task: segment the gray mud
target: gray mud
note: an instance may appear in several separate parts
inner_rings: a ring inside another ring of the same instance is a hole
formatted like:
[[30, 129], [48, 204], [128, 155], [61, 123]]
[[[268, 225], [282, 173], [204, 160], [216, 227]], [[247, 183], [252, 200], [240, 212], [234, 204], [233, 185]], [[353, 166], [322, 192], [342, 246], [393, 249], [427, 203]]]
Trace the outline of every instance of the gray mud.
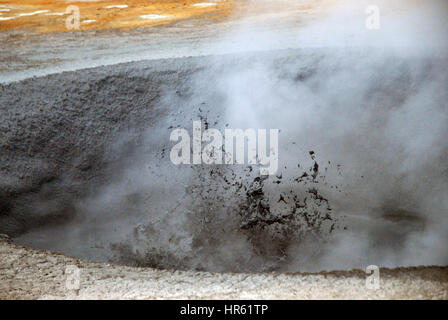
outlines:
[[[372, 263], [387, 266], [448, 263], [448, 255], [440, 241], [446, 233], [445, 218], [448, 206], [443, 198], [448, 179], [446, 138], [447, 61], [445, 57], [405, 58], [382, 52], [320, 50], [316, 49], [145, 61], [61, 73], [0, 86], [1, 136], [0, 233], [7, 234], [19, 243], [95, 260], [138, 266], [215, 271], [288, 271], [359, 267]], [[174, 166], [170, 160], [170, 132], [178, 127], [191, 131], [193, 120], [201, 120], [205, 128], [280, 128], [280, 169], [277, 176], [259, 177], [258, 169], [248, 166]], [[431, 130], [413, 121], [420, 116], [436, 119]], [[409, 131], [420, 135], [391, 131], [402, 122], [410, 123]], [[255, 109], [257, 124], [246, 121]], [[418, 255], [429, 248], [433, 255]], [[410, 108], [416, 112], [410, 118], [406, 111]], [[415, 107], [420, 101], [425, 111]], [[246, 103], [252, 108], [247, 114]]]

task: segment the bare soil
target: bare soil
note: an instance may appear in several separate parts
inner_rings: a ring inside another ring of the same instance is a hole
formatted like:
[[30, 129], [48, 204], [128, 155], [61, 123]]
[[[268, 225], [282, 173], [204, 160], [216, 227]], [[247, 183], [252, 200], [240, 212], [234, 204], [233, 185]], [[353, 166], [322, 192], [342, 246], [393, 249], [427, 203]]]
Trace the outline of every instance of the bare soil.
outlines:
[[[290, 274], [267, 273], [261, 274], [241, 274], [159, 270], [148, 268], [137, 268], [95, 263], [41, 250], [33, 250], [0, 240], [0, 299], [448, 299], [448, 267], [422, 267], [387, 269], [380, 269], [381, 287], [377, 290], [368, 290], [365, 285], [366, 274], [361, 270], [323, 272], [314, 274], [304, 274], [300, 273]], [[65, 270], [68, 265], [77, 265], [80, 269], [81, 280], [79, 292], [66, 289], [66, 279]]]

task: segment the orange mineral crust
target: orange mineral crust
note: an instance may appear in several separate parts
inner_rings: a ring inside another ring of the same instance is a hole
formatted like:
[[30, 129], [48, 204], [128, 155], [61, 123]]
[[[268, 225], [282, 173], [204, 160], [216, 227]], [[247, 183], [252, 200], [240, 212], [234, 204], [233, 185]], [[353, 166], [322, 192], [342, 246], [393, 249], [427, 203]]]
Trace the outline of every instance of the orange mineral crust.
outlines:
[[66, 27], [66, 20], [73, 16], [73, 11], [68, 10], [69, 6], [79, 7], [79, 30], [85, 30], [94, 29], [98, 30], [116, 28], [121, 29], [152, 26], [166, 24], [182, 20], [193, 19], [199, 19], [222, 20], [231, 14], [235, 7], [235, 0], [185, 0], [181, 1], [159, 0], [124, 0], [118, 1], [86, 0], [82, 1], [64, 0], [0, 0], [0, 31], [22, 30], [28, 33], [42, 33], [72, 31]]

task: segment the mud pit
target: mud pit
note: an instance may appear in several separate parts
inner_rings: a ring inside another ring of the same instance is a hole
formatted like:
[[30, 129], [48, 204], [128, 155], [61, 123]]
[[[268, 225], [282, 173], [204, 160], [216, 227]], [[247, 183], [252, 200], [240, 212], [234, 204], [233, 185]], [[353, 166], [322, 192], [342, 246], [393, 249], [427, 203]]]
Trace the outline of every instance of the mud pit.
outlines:
[[[0, 86], [1, 133], [0, 233], [9, 234], [16, 243], [97, 261], [156, 268], [221, 272], [307, 271], [359, 268], [372, 264], [389, 267], [448, 263], [445, 245], [447, 204], [444, 196], [447, 189], [446, 100], [448, 96], [447, 61], [445, 57], [418, 58], [382, 52], [308, 49], [249, 54], [143, 61], [63, 73]], [[256, 166], [172, 165], [169, 155], [173, 144], [169, 139], [171, 130], [184, 127], [191, 133], [193, 120], [200, 120], [204, 128], [280, 128], [279, 170], [276, 176], [260, 177]]]

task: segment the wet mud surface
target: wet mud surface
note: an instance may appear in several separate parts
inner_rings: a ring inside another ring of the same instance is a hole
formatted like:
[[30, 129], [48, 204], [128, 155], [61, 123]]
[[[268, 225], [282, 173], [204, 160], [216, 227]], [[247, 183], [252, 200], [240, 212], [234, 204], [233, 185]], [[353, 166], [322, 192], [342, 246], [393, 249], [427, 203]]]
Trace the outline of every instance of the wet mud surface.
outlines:
[[[143, 61], [62, 73], [0, 85], [1, 135], [0, 233], [7, 234], [18, 243], [37, 248], [59, 251], [82, 258], [145, 267], [239, 272], [316, 270], [334, 267], [346, 268], [362, 266], [375, 259], [384, 265], [419, 264], [418, 259], [387, 260], [381, 248], [398, 252], [406, 251], [409, 237], [421, 234], [441, 215], [430, 215], [416, 205], [420, 200], [421, 191], [407, 188], [406, 177], [422, 178], [422, 187], [438, 188], [432, 176], [446, 177], [446, 149], [442, 149], [433, 160], [408, 173], [396, 173], [402, 157], [371, 160], [373, 144], [383, 152], [393, 147], [392, 143], [383, 148], [381, 136], [368, 136], [365, 132], [381, 132], [386, 113], [400, 107], [420, 84], [429, 79], [441, 87], [448, 83], [437, 67], [444, 64], [440, 58], [425, 61], [373, 55], [370, 66], [379, 71], [370, 76], [363, 94], [371, 98], [358, 109], [373, 111], [364, 120], [365, 127], [357, 133], [330, 126], [338, 118], [304, 129], [302, 118], [326, 119], [326, 112], [317, 105], [305, 112], [294, 112], [311, 103], [294, 94], [281, 96], [282, 109], [266, 95], [264, 101], [254, 100], [260, 107], [258, 124], [244, 122], [246, 115], [235, 112], [245, 100], [235, 103], [231, 99], [255, 90], [245, 82], [232, 89], [227, 77], [248, 75], [243, 71], [266, 69], [274, 88], [311, 92], [321, 98], [320, 103], [335, 108], [351, 101], [324, 94], [326, 88], [320, 81], [323, 73], [330, 78], [353, 65], [353, 57], [365, 57], [367, 52], [343, 52], [315, 49]], [[191, 131], [193, 120], [201, 120], [203, 126], [223, 130], [227, 127], [280, 128], [280, 168], [275, 176], [260, 176], [257, 166], [239, 165], [172, 165], [169, 155], [173, 143], [168, 140], [173, 128], [184, 128]], [[366, 235], [365, 257], [352, 256], [336, 244], [353, 232]], [[325, 256], [332, 247], [342, 260], [334, 264]], [[447, 90], [429, 102], [433, 106], [440, 104]], [[446, 253], [437, 256], [437, 263], [446, 262]], [[377, 195], [370, 202], [364, 199], [370, 192]], [[393, 73], [383, 67], [399, 65]], [[346, 115], [356, 118], [356, 110]], [[413, 65], [423, 66], [415, 71]]]

